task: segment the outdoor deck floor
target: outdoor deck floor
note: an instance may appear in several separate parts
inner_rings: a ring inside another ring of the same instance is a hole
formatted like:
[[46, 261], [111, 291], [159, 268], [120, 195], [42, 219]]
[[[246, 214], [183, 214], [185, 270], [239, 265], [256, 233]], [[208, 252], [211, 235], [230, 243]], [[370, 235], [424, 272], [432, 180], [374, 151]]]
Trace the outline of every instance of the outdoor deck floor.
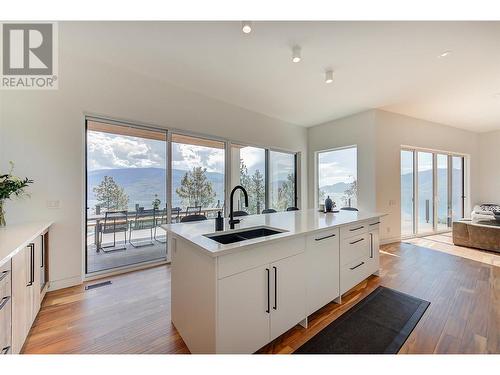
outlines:
[[[127, 232], [127, 241], [125, 246], [125, 250], [109, 251], [113, 248], [106, 248], [108, 252], [98, 251], [95, 242], [93, 230], [87, 237], [87, 274], [92, 273], [149, 261], [165, 259], [167, 244], [153, 239], [154, 244], [135, 248], [129, 242], [129, 232]], [[149, 230], [140, 230], [132, 232], [132, 242], [135, 244], [145, 244], [150, 242], [150, 231]], [[116, 248], [124, 247], [124, 233], [116, 233]], [[103, 246], [112, 245], [113, 241], [113, 234], [105, 234], [103, 240]], [[157, 239], [162, 241], [166, 240], [165, 230], [157, 229]]]

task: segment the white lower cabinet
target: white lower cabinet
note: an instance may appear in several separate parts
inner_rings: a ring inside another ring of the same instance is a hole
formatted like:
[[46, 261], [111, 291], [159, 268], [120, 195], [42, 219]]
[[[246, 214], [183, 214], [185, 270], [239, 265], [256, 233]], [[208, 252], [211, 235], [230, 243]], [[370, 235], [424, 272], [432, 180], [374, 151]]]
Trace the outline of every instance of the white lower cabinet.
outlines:
[[269, 264], [224, 278], [218, 281], [218, 330], [217, 353], [251, 353], [268, 343], [270, 339], [270, 322], [268, 296], [270, 273]]
[[41, 301], [40, 290], [41, 286], [40, 281], [41, 257], [42, 245], [42, 236], [38, 236], [26, 247], [13, 256], [12, 261], [12, 353], [16, 354], [20, 352], [26, 338], [37, 315], [40, 308]]
[[309, 315], [335, 299], [339, 296], [339, 228], [332, 230], [324, 231], [307, 237], [306, 257], [307, 275], [307, 314]]
[[304, 253], [280, 260], [271, 264], [271, 286], [270, 291], [272, 304], [271, 309], [271, 325], [270, 323], [271, 341], [301, 321], [306, 318], [306, 305], [305, 266], [305, 256]]
[[379, 271], [379, 245], [380, 247], [379, 231], [378, 227], [373, 229], [369, 231], [370, 241], [370, 255], [368, 259], [368, 266], [370, 273], [375, 273]]
[[306, 317], [305, 296], [305, 282], [304, 253], [283, 259], [218, 280], [218, 298], [217, 353], [250, 353], [254, 352], [298, 323]]

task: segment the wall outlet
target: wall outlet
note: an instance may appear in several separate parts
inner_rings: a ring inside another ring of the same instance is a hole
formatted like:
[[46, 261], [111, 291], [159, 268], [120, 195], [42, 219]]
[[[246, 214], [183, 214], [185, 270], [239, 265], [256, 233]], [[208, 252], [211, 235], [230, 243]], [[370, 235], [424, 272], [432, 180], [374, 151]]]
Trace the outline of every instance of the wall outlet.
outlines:
[[396, 205], [396, 201], [394, 200], [389, 200], [389, 206], [395, 206]]
[[58, 200], [47, 200], [46, 203], [47, 208], [52, 209], [59, 209], [60, 207], [60, 201]]
[[390, 233], [391, 228], [389, 227], [386, 228], [387, 233]]

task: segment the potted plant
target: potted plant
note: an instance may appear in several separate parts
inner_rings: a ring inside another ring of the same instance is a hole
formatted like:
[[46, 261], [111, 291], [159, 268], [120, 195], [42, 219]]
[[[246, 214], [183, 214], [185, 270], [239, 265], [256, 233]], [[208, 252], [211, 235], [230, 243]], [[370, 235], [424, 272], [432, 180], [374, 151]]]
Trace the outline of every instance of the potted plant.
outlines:
[[13, 175], [14, 164], [11, 160], [10, 164], [11, 168], [8, 174], [0, 175], [0, 226], [6, 226], [4, 207], [5, 200], [14, 197], [20, 197], [24, 195], [30, 196], [25, 191], [25, 189], [28, 185], [33, 183], [34, 181], [28, 178], [22, 179]]

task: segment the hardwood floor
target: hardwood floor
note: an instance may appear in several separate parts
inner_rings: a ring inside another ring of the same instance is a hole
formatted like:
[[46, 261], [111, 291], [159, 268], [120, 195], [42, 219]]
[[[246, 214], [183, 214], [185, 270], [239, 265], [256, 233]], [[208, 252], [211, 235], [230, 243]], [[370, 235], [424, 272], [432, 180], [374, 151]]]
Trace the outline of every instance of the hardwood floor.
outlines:
[[[261, 349], [258, 353], [291, 353], [379, 285], [384, 285], [429, 301], [431, 305], [399, 353], [500, 353], [500, 268], [490, 264], [447, 254], [443, 252], [402, 243], [381, 246], [381, 266], [380, 277], [372, 276], [345, 295], [341, 304], [330, 303], [310, 317], [308, 329], [296, 326], [269, 345]], [[170, 321], [170, 266], [161, 266], [150, 269], [109, 278], [114, 284], [91, 290], [85, 291], [83, 285], [48, 293], [24, 347], [24, 353], [189, 353], [187, 348]]]

